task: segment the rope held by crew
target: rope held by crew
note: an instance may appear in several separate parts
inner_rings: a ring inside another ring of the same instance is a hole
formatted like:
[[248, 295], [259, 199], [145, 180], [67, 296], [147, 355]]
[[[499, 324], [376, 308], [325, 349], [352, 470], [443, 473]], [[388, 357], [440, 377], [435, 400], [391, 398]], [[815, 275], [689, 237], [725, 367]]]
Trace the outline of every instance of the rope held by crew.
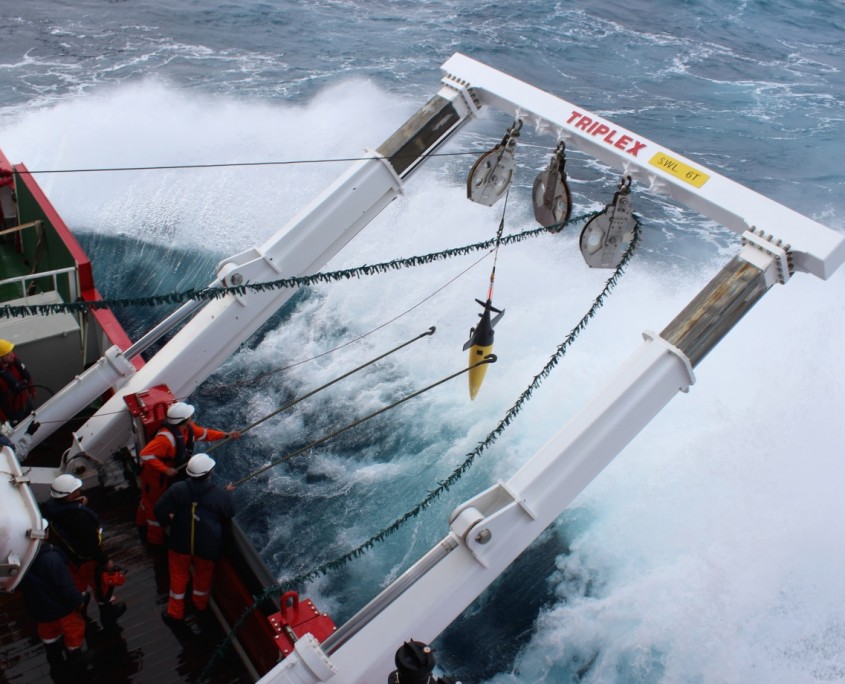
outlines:
[[406, 396], [399, 400], [337, 430], [319, 439], [315, 440], [295, 451], [271, 462], [229, 485], [234, 488], [270, 469], [301, 454], [302, 453], [339, 435], [422, 394], [463, 374], [482, 364], [495, 363], [496, 355], [491, 354], [476, 363]]
[[407, 341], [326, 383], [319, 387], [287, 403], [237, 432], [233, 432], [230, 437], [225, 438], [207, 450], [208, 454], [237, 435], [240, 436], [250, 431], [270, 418], [300, 403], [306, 399], [390, 355], [423, 338], [434, 334], [436, 327], [432, 325], [429, 330]]

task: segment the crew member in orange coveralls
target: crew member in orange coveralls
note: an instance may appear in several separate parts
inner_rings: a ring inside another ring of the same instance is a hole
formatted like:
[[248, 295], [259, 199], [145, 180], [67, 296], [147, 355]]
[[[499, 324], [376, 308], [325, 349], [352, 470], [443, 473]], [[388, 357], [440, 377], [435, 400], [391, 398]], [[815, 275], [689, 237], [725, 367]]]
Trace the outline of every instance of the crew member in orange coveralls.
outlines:
[[161, 614], [166, 624], [176, 629], [186, 629], [194, 636], [201, 632], [201, 625], [193, 620], [185, 621], [185, 594], [193, 566], [193, 579], [192, 602], [199, 614], [203, 613], [208, 607], [214, 569], [222, 550], [225, 531], [235, 514], [235, 505], [232, 493], [234, 485], [228, 485], [224, 488], [212, 483], [209, 479], [216, 462], [206, 454], [195, 454], [188, 462], [186, 470], [188, 479], [177, 483], [162, 496], [155, 509], [160, 526], [170, 526], [168, 560], [170, 579], [169, 607]]
[[228, 432], [196, 426], [191, 419], [195, 410], [194, 406], [183, 402], [176, 402], [168, 408], [166, 420], [153, 438], [143, 449], [140, 454], [141, 470], [141, 498], [136, 515], [136, 524], [142, 528], [146, 528], [146, 539], [150, 544], [162, 545], [164, 541], [164, 533], [154, 513], [154, 506], [179, 471], [193, 454], [195, 441], [215, 441], [229, 438], [238, 439], [241, 433], [237, 431]]

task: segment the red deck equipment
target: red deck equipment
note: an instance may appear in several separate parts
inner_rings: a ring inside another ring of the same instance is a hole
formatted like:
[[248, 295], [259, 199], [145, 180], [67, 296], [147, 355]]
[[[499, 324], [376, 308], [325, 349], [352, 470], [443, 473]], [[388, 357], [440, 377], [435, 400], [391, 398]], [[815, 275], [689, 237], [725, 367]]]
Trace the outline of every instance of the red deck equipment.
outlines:
[[300, 602], [297, 592], [290, 591], [283, 594], [280, 601], [281, 611], [267, 618], [276, 632], [275, 640], [283, 656], [289, 655], [293, 650], [295, 642], [307, 633], [311, 633], [321, 644], [337, 629], [331, 618], [325, 613], [320, 613], [310, 598]]

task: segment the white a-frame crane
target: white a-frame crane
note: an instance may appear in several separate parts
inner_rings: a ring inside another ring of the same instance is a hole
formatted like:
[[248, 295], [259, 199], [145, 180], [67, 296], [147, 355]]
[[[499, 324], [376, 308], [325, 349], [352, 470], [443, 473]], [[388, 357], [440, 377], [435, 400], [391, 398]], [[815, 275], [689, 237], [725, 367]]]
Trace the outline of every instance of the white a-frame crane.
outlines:
[[[315, 273], [403, 190], [405, 182], [427, 157], [484, 108], [495, 108], [623, 172], [649, 191], [665, 194], [742, 235], [743, 248], [661, 333], [645, 332], [645, 341], [582, 409], [515, 474], [457, 507], [450, 517], [448, 532], [433, 549], [322, 644], [308, 637], [297, 640], [295, 651], [260, 681], [265, 682], [379, 683], [386, 681], [398, 645], [411, 638], [430, 642], [488, 586], [564, 509], [677, 393], [694, 384], [693, 368], [775, 283], [787, 283], [796, 272], [827, 279], [845, 260], [844, 236], [609, 120], [457, 53], [443, 65], [442, 88], [408, 122], [363, 160], [354, 165], [265, 244], [222, 262], [213, 285], [223, 287]], [[166, 381], [176, 396], [187, 397], [292, 294], [288, 291], [234, 293], [201, 306], [189, 304], [171, 318], [185, 326], [142, 368], [90, 383], [86, 391], [70, 388], [40, 409], [35, 419], [47, 424], [51, 415], [70, 415], [110, 384], [116, 384], [116, 395], [77, 432], [70, 457], [81, 451], [102, 462], [132, 440], [130, 419], [122, 397]], [[155, 333], [125, 352], [128, 357], [144, 348]], [[28, 427], [24, 421], [15, 434], [19, 440]]]

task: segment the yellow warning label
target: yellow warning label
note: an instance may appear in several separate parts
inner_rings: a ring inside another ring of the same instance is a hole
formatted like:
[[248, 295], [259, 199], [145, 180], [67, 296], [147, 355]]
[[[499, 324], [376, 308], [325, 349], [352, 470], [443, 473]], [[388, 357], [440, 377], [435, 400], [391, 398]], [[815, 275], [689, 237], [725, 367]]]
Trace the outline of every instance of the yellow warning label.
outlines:
[[662, 152], [657, 152], [649, 161], [650, 164], [667, 172], [681, 180], [690, 184], [700, 189], [709, 179], [709, 175], [690, 166]]

